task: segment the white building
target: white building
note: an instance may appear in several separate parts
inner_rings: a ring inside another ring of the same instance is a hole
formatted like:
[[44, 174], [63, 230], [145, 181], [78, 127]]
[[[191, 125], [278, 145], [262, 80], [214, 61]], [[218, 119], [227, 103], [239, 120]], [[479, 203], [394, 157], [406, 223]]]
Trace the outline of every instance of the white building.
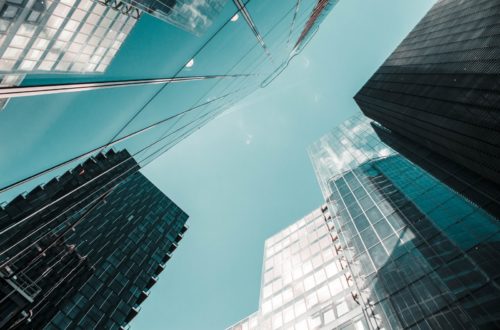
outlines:
[[258, 311], [228, 328], [228, 330], [248, 330], [257, 329], [261, 330], [276, 329], [296, 330], [331, 329], [369, 329], [363, 317], [361, 308], [357, 301], [358, 294], [351, 276], [326, 206], [318, 209], [266, 240], [265, 247], [259, 307]]

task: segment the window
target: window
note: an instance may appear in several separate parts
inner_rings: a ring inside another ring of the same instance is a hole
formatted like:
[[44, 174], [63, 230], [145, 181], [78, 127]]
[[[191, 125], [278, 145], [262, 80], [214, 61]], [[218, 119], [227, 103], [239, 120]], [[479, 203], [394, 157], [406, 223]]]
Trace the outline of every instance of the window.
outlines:
[[342, 299], [338, 301], [337, 300], [336, 307], [337, 314], [339, 317], [347, 313], [349, 310], [348, 306], [345, 300], [346, 299]]
[[7, 5], [7, 6], [4, 10], [2, 14], [2, 16], [3, 18], [12, 19], [15, 17], [19, 9], [17, 7], [13, 6], [11, 6]]
[[21, 64], [20, 67], [21, 70], [25, 70], [28, 71], [33, 69], [36, 63], [35, 61], [24, 60]]
[[287, 323], [291, 321], [295, 318], [294, 314], [294, 310], [293, 306], [294, 305], [290, 306], [283, 311], [283, 315], [284, 323]]
[[314, 276], [313, 275], [309, 275], [304, 281], [304, 286], [306, 291], [310, 290], [311, 289], [315, 286]]
[[281, 327], [283, 325], [282, 314], [281, 312], [278, 313], [273, 316], [272, 322], [273, 324], [273, 329], [277, 329]]
[[329, 283], [330, 293], [331, 291], [332, 296], [334, 296], [342, 291], [343, 289], [340, 279], [335, 279], [335, 280]]
[[338, 271], [336, 266], [334, 262], [331, 263], [325, 267], [326, 273], [328, 278], [333, 277]]
[[270, 313], [272, 309], [272, 305], [271, 300], [269, 300], [267, 301], [262, 304], [262, 312], [264, 315]]
[[385, 219], [382, 219], [382, 220], [375, 224], [374, 226], [381, 239], [383, 239], [387, 237], [393, 233], [393, 232], [390, 226]]
[[318, 304], [318, 300], [317, 297], [316, 292], [312, 292], [314, 293], [309, 294], [306, 299], [307, 308], [310, 309], [314, 306]]
[[388, 258], [387, 254], [382, 245], [383, 244], [379, 244], [369, 249], [370, 255], [376, 267], [379, 268], [383, 266], [387, 260]]
[[305, 299], [301, 299], [294, 304], [295, 314], [297, 318], [306, 312], [306, 306], [304, 300]]
[[275, 295], [272, 300], [273, 308], [275, 310], [279, 308], [283, 305], [283, 298], [281, 293], [276, 295]]
[[270, 284], [268, 285], [266, 285], [263, 289], [263, 298], [265, 299], [269, 297], [270, 295], [271, 297], [272, 291], [272, 285]]
[[293, 298], [293, 292], [291, 288], [287, 288], [282, 292], [283, 298], [283, 303], [286, 303], [292, 300]]
[[299, 322], [295, 325], [295, 330], [308, 330], [308, 326], [306, 320], [303, 320]]
[[324, 318], [324, 322], [326, 326], [329, 323], [334, 321], [335, 320], [335, 316], [333, 311], [332, 309], [328, 309], [328, 310], [324, 312], [323, 316]]
[[327, 285], [325, 285], [320, 288], [320, 289], [317, 290], [318, 298], [319, 302], [324, 302], [330, 299], [330, 293]]
[[17, 35], [15, 35], [10, 44], [11, 47], [20, 48], [24, 48], [27, 44], [29, 42], [29, 38], [23, 36]]
[[3, 55], [3, 58], [7, 58], [11, 59], [16, 60], [18, 59], [20, 55], [22, 50], [18, 48], [10, 47], [8, 48], [7, 48]]
[[326, 280], [326, 275], [324, 270], [322, 269], [321, 269], [314, 273], [316, 283], [320, 284]]
[[373, 207], [366, 211], [367, 216], [370, 220], [371, 223], [375, 223], [376, 222], [380, 219], [382, 218], [382, 214], [380, 212], [377, 208], [378, 207]]
[[358, 230], [358, 231], [362, 231], [369, 226], [369, 222], [365, 215], [363, 214], [359, 214], [354, 220], [354, 222]]
[[369, 248], [379, 242], [379, 240], [375, 233], [371, 227], [368, 228], [360, 233], [361, 236], [364, 243], [367, 248]]
[[319, 316], [313, 317], [315, 316], [312, 316], [308, 319], [309, 329], [316, 329], [320, 327], [322, 322]]

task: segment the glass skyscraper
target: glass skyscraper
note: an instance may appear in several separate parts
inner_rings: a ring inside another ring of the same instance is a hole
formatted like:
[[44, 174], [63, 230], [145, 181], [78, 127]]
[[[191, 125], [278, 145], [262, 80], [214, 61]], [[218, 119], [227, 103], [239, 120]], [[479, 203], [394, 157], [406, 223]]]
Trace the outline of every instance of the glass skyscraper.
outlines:
[[228, 328], [232, 330], [250, 330], [293, 329], [297, 330], [320, 329], [346, 329], [359, 330], [368, 329], [352, 275], [347, 262], [343, 254], [343, 250], [327, 207], [323, 206], [266, 240], [265, 244], [259, 307], [258, 311]]
[[126, 151], [116, 152], [110, 151], [86, 162], [43, 186], [38, 187], [25, 195], [20, 195], [0, 210], [0, 328], [62, 329], [119, 329], [126, 326], [139, 312], [141, 304], [147, 297], [187, 229], [185, 225], [188, 216], [174, 203], [141, 174], [133, 171], [137, 164], [130, 159]]
[[500, 225], [497, 220], [469, 200], [382, 143], [373, 130], [368, 119], [357, 115], [322, 138], [310, 148], [309, 153], [347, 260], [360, 293], [360, 301], [371, 329], [398, 329], [402, 328], [421, 329], [491, 329], [500, 327], [500, 314], [498, 308], [500, 301], [499, 279], [500, 273], [497, 266], [500, 261]]
[[[9, 0], [2, 3], [0, 14], [0, 66], [4, 87], [0, 91], [0, 100], [9, 101], [0, 113], [0, 141], [11, 141], [3, 147], [0, 168], [0, 200], [7, 201], [72, 168], [79, 162], [112, 148], [126, 149], [142, 168], [199, 128], [252, 92], [271, 83], [287, 66], [290, 60], [306, 46], [325, 17], [336, 4], [338, 0], [270, 1], [263, 0], [231, 1], [207, 0], [202, 1], [74, 0]], [[134, 8], [140, 11], [140, 15], [134, 14]]]
[[499, 109], [500, 39], [497, 29], [500, 4], [499, 0], [481, 1], [439, 0], [356, 95], [355, 99], [364, 114], [378, 122], [388, 143], [429, 170], [448, 179], [443, 181], [489, 211], [500, 218], [500, 113]]
[[264, 0], [44, 0], [0, 0], [0, 63], [1, 87], [0, 136], [1, 142], [0, 175], [0, 238], [1, 309], [3, 326], [31, 325], [35, 328], [118, 328], [127, 324], [135, 315], [185, 230], [186, 214], [137, 172], [193, 132], [254, 91], [271, 83], [307, 44], [337, 0], [270, 1]]

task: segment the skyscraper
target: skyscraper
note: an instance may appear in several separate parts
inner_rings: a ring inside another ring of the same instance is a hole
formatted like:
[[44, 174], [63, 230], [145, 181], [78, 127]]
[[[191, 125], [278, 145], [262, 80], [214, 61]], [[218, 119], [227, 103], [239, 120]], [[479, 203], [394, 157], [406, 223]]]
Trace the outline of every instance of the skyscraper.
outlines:
[[228, 328], [232, 330], [244, 330], [293, 329], [297, 330], [320, 329], [368, 329], [359, 300], [359, 296], [331, 218], [326, 206], [323, 206], [266, 240], [264, 252], [259, 310], [255, 313]]
[[[146, 1], [132, 0], [114, 1], [49, 1], [35, 7], [36, 1], [24, 1], [22, 6], [12, 4], [16, 15], [4, 21], [10, 25], [6, 36], [28, 42], [17, 47], [17, 57], [7, 59], [4, 75], [22, 75], [22, 83], [12, 82], [0, 91], [0, 99], [11, 99], [0, 115], [0, 140], [11, 142], [5, 146], [0, 164], [0, 200], [7, 200], [29, 190], [56, 175], [60, 175], [80, 161], [106, 150], [110, 145], [120, 150], [127, 149], [141, 167], [149, 163], [184, 139], [193, 132], [254, 91], [271, 83], [309, 42], [323, 20], [336, 4], [337, 0], [278, 1], [254, 0], [250, 2], [209, 0], [203, 1]], [[30, 4], [37, 9], [38, 21], [34, 24], [26, 22]], [[202, 32], [189, 33], [177, 27], [183, 24], [203, 27]], [[26, 129], [27, 118], [36, 123], [34, 130]], [[129, 8], [137, 8], [142, 12], [138, 20]], [[30, 70], [18, 70], [28, 59]], [[37, 48], [39, 38], [44, 38], [44, 48]], [[47, 59], [55, 45], [58, 53]], [[35, 47], [37, 56], [28, 58]], [[158, 13], [167, 12], [165, 21]], [[31, 152], [24, 152], [29, 145]], [[11, 44], [4, 40], [5, 47]]]
[[367, 118], [358, 116], [352, 118], [313, 145], [309, 152], [348, 262], [353, 272], [354, 279], [361, 292], [360, 299], [372, 329], [384, 328], [389, 329], [409, 328], [428, 329], [446, 328], [461, 329], [490, 329], [500, 327], [500, 317], [497, 306], [500, 302], [499, 273], [497, 265], [500, 260], [500, 225], [497, 220], [462, 196], [382, 143], [373, 130]]
[[[137, 171], [137, 165], [125, 150], [117, 153], [110, 151], [98, 158], [89, 160], [73, 170], [24, 196], [20, 196], [0, 210], [2, 222], [1, 233], [0, 300], [2, 315], [0, 327], [19, 326], [36, 329], [46, 328], [51, 329], [83, 329], [96, 328], [117, 329], [127, 324], [140, 310], [139, 305], [148, 297], [149, 293], [186, 230], [187, 215], [141, 174]], [[63, 201], [53, 202], [66, 195]]]
[[[498, 45], [500, 38], [497, 32], [498, 16], [500, 12], [500, 1], [479, 1], [439, 0], [370, 79], [354, 98], [364, 113], [392, 133], [392, 140], [406, 139], [421, 149], [427, 149], [427, 154], [434, 153], [445, 158], [450, 162], [438, 162], [442, 171], [454, 173], [457, 167], [461, 167], [488, 181], [483, 187], [479, 179], [475, 180], [481, 193], [498, 200], [498, 187], [494, 193], [489, 192], [489, 185], [500, 186], [500, 124], [499, 97], [500, 49]], [[400, 144], [408, 144], [403, 140]]]

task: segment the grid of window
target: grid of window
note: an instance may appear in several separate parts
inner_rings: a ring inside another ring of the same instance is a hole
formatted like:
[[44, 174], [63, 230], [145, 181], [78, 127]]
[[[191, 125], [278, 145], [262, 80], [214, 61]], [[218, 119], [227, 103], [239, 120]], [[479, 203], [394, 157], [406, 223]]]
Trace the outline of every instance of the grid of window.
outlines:
[[[97, 328], [116, 329], [127, 324], [137, 313], [161, 273], [187, 228], [185, 224], [187, 215], [138, 171], [132, 174], [127, 171], [138, 165], [133, 161], [126, 161], [131, 156], [125, 151], [118, 152], [111, 151], [86, 161], [80, 166], [24, 196], [20, 196], [0, 210], [0, 217], [3, 230], [31, 212], [34, 206], [44, 205], [80, 185], [84, 186], [81, 190], [72, 194], [63, 202], [53, 206], [32, 219], [28, 218], [17, 231], [2, 238], [0, 247], [4, 252], [1, 262], [10, 261], [8, 268], [18, 272], [34, 301], [27, 301], [21, 296], [13, 300], [2, 299], [1, 309], [14, 307], [20, 313], [23, 309], [31, 310], [31, 325], [36, 328], [59, 329], [82, 329]], [[89, 201], [111, 188], [105, 184], [118, 184], [106, 198], [93, 206]], [[14, 314], [2, 320], [2, 326], [12, 324], [18, 315]], [[97, 182], [90, 183], [89, 179], [99, 176]], [[40, 257], [35, 257], [44, 249], [48, 250]], [[0, 288], [7, 287], [4, 282], [0, 281]], [[123, 162], [108, 173], [104, 172]]]
[[[127, 324], [139, 309], [139, 305], [157, 280], [158, 275], [164, 270], [165, 256], [174, 250], [187, 217], [178, 207], [139, 173], [135, 173], [121, 184], [109, 197], [109, 202], [93, 211], [88, 220], [77, 226], [75, 232], [67, 238], [67, 242], [77, 244], [79, 252], [87, 255], [95, 271], [71, 299], [63, 303], [61, 310], [54, 318], [49, 327], [86, 329], [91, 328], [114, 328]], [[137, 205], [144, 205], [139, 209]]]
[[[36, 11], [37, 2], [30, 7], [25, 4], [18, 7], [14, 5], [20, 1], [10, 0], [4, 4], [4, 10], [0, 12], [0, 72], [8, 73], [2, 79], [2, 86], [10, 86], [20, 83], [10, 76], [17, 77], [21, 74], [33, 72], [104, 72], [111, 62], [124, 40], [135, 24], [136, 20], [91, 0], [64, 0], [58, 1], [48, 0], [43, 2], [43, 10]], [[36, 21], [28, 19], [33, 12], [38, 13]], [[10, 12], [10, 7], [16, 8], [15, 14]]]
[[[265, 246], [260, 305], [259, 311], [253, 316], [258, 318], [252, 325], [259, 329], [290, 329], [301, 330], [335, 328], [343, 326], [351, 326], [357, 329], [368, 329], [364, 319], [359, 319], [361, 309], [355, 299], [356, 290], [346, 262], [342, 255], [342, 251], [327, 210], [323, 208], [315, 211], [267, 240]], [[229, 328], [234, 330], [253, 329], [247, 318]]]
[[[339, 172], [325, 182], [326, 193], [338, 232], [354, 274], [366, 302], [369, 315], [379, 315], [370, 320], [374, 326], [389, 328], [438, 328], [450, 325], [458, 329], [497, 327], [499, 319], [493, 306], [500, 302], [500, 292], [496, 287], [500, 274], [494, 265], [500, 261], [500, 226], [497, 221], [484, 211], [427, 173], [392, 151], [382, 158], [377, 151], [381, 149], [379, 141], [373, 144], [372, 159], [360, 158], [362, 162], [345, 162]], [[355, 154], [347, 148], [357, 148], [356, 142], [348, 142], [330, 148], [336, 155]], [[360, 121], [356, 127], [365, 125], [366, 135], [377, 141], [375, 133], [366, 124], [369, 120], [356, 116], [347, 125]], [[321, 157], [312, 159], [316, 167], [325, 165], [325, 158], [313, 149]], [[357, 139], [364, 134], [351, 135], [343, 139]], [[330, 159], [337, 159], [330, 154]]]

